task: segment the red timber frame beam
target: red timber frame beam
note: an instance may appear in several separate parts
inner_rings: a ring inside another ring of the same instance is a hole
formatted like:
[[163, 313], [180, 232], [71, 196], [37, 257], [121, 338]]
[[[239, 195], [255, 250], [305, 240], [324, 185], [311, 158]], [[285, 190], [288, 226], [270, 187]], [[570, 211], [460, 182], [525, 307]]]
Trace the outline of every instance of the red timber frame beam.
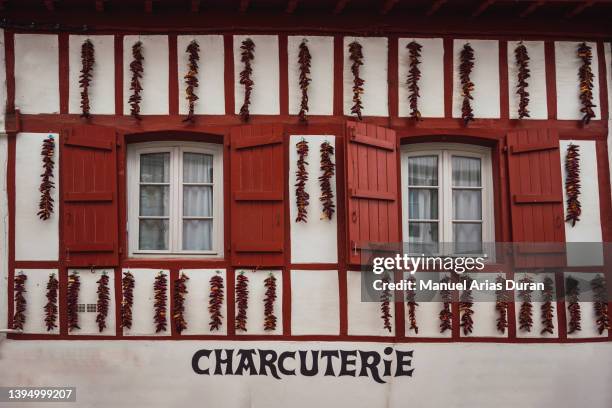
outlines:
[[434, 15], [448, 0], [436, 0], [431, 6], [427, 12], [426, 11], [426, 16], [428, 16], [429, 17]]
[[96, 12], [104, 12], [105, 10], [105, 1], [107, 0], [95, 0], [95, 6]]
[[588, 1], [584, 1], [566, 14], [565, 17], [566, 19], [570, 19], [581, 14], [585, 9], [589, 8], [595, 4], [597, 2], [594, 0], [590, 0]]
[[381, 15], [385, 15], [390, 12], [393, 8], [399, 1], [400, 0], [386, 0], [383, 5], [380, 11], [380, 12]]
[[488, 8], [496, 2], [496, 0], [484, 0], [472, 14], [472, 17], [477, 17], [484, 13]]
[[56, 0], [44, 0], [44, 4], [46, 9], [50, 12], [54, 12], [55, 10], [55, 6]]
[[193, 13], [199, 13], [200, 9], [201, 1], [199, 0], [191, 0], [190, 5], [190, 11]]
[[334, 9], [333, 13], [337, 15], [338, 14], [342, 13], [350, 1], [351, 0], [338, 0]]
[[239, 13], [243, 14], [247, 12], [248, 9], [250, 4], [250, 0], [240, 0], [239, 9]]
[[286, 7], [285, 12], [288, 14], [292, 14], [296, 9], [299, 3], [299, 0], [289, 0]]

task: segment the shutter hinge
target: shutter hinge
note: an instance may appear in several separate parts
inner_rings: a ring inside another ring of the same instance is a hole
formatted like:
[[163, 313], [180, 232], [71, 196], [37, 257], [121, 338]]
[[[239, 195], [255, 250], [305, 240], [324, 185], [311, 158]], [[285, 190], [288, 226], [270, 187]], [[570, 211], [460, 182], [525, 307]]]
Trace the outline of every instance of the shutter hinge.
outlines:
[[503, 152], [507, 152], [506, 153], [508, 152], [508, 147], [506, 144], [503, 148]]

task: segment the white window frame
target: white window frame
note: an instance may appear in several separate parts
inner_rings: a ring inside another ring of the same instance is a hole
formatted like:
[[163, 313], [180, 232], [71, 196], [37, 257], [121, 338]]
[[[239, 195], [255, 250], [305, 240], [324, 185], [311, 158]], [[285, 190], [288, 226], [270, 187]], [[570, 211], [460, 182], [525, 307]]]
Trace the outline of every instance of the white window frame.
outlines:
[[[127, 158], [127, 181], [128, 215], [127, 226], [129, 253], [129, 257], [222, 257], [224, 253], [223, 184], [223, 146], [219, 144], [199, 142], [162, 142], [137, 143], [128, 145]], [[184, 153], [193, 153], [208, 154], [213, 156], [213, 208], [212, 249], [203, 251], [189, 250], [182, 250], [183, 198], [182, 190], [183, 184], [182, 158]], [[150, 153], [170, 153], [169, 185], [169, 223], [168, 250], [140, 250], [139, 245], [140, 155]]]
[[482, 243], [494, 242], [495, 238], [494, 229], [494, 214], [493, 177], [492, 172], [491, 149], [487, 147], [474, 145], [453, 143], [415, 143], [401, 146], [401, 182], [402, 204], [402, 229], [405, 242], [408, 242], [409, 231], [408, 168], [408, 158], [418, 156], [438, 156], [438, 221], [439, 225], [438, 236], [439, 243], [453, 243], [452, 174], [452, 156], [474, 157], [481, 159], [482, 207]]

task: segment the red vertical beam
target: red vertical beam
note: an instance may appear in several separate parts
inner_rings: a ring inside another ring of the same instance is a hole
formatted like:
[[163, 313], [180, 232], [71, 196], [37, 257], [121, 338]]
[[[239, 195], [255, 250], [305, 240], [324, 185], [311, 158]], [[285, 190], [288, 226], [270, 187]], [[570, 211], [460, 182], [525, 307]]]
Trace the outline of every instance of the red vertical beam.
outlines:
[[235, 111], [234, 78], [234, 67], [233, 44], [233, 35], [229, 34], [224, 34], [224, 74], [225, 96], [225, 115], [234, 115]]
[[235, 329], [235, 269], [229, 266], [226, 273], [227, 306], [226, 304], [227, 312], [227, 336], [234, 336], [236, 332]]
[[16, 132], [10, 132], [7, 136], [7, 175], [6, 183], [8, 202], [8, 292], [8, 315], [7, 326], [12, 329], [14, 309], [14, 293], [15, 261], [15, 176], [16, 168], [15, 164], [16, 160]]
[[286, 34], [282, 34], [278, 36], [279, 40], [279, 91], [280, 115], [285, 116], [289, 114], [289, 91], [288, 68], [288, 38]]
[[453, 99], [453, 56], [454, 52], [453, 47], [453, 38], [445, 38], [443, 43], [444, 49], [444, 110], [445, 118], [452, 118]]
[[508, 42], [503, 40], [499, 42], [499, 65], [500, 87], [500, 117], [503, 121], [509, 119], [509, 88], [508, 65]]
[[602, 237], [604, 242], [612, 242], [612, 203], [610, 200], [611, 194], [610, 165], [608, 157], [608, 147], [605, 139], [600, 139], [596, 141], [596, 149], [599, 190], [600, 214], [602, 230]]
[[15, 65], [14, 42], [14, 33], [10, 31], [5, 31], [4, 34], [5, 54], [6, 74], [7, 99], [6, 104], [7, 113], [15, 113], [15, 73], [14, 69]]
[[343, 116], [343, 68], [344, 63], [343, 58], [343, 35], [336, 35], [334, 38], [334, 81], [333, 112], [334, 116]]
[[398, 37], [394, 35], [388, 38], [388, 107], [389, 111], [388, 114], [390, 119], [397, 118], [399, 114], [398, 113], [399, 106], [398, 87], [399, 82], [398, 73]]
[[555, 292], [557, 299], [556, 305], [557, 311], [558, 334], [558, 338], [562, 341], [567, 339], [567, 319], [566, 314], [565, 291], [565, 277], [563, 271], [555, 272]]
[[339, 327], [340, 331], [339, 336], [348, 336], [348, 307], [347, 284], [347, 267], [338, 268], [339, 301], [339, 317], [340, 323]]
[[59, 88], [60, 110], [60, 114], [68, 114], [69, 96], [69, 45], [69, 38], [67, 33], [61, 33], [58, 38], [59, 62]]
[[170, 327], [168, 331], [170, 332], [170, 336], [174, 338], [179, 338], [180, 336], [178, 332], [176, 331], [175, 326], [174, 310], [176, 301], [175, 296], [175, 285], [177, 280], [179, 276], [179, 267], [171, 267], [168, 274], [169, 301], [168, 303], [167, 316], [169, 316], [169, 321]]
[[600, 102], [601, 120], [609, 120], [608, 92], [607, 75], [607, 65], [605, 59], [605, 43], [601, 41], [597, 42], [598, 66], [599, 82], [600, 98]]
[[122, 318], [122, 302], [123, 298], [122, 289], [122, 268], [117, 266], [114, 270], [114, 277], [115, 313], [115, 336], [120, 338], [123, 337]]
[[292, 312], [291, 307], [291, 271], [288, 267], [284, 267], [282, 271], [282, 286], [283, 290], [282, 297], [282, 313], [283, 319], [282, 336], [291, 336], [291, 316]]
[[169, 58], [169, 115], [178, 115], [179, 111], [179, 96], [178, 63], [177, 34], [171, 34], [168, 36]]
[[123, 43], [124, 37], [120, 34], [116, 34], [114, 40], [114, 46], [115, 68], [115, 115], [123, 115]]
[[556, 80], [555, 50], [555, 44], [552, 40], [545, 42], [545, 67], [546, 77], [547, 95], [548, 115], [548, 119], [557, 120], [557, 103]]

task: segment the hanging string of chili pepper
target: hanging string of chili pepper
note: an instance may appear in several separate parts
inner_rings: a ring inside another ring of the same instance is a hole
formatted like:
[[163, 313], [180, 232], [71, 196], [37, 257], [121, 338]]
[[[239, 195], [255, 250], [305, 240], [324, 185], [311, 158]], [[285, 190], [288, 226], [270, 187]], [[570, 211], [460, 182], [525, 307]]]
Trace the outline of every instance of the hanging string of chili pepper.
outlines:
[[518, 293], [518, 297], [521, 302], [519, 314], [519, 329], [530, 333], [533, 326], [533, 313], [532, 294], [533, 290], [529, 288], [533, 282], [533, 281], [529, 276], [525, 275], [520, 281], [522, 289]]
[[474, 51], [470, 44], [466, 43], [463, 47], [460, 53], [460, 60], [459, 73], [463, 98], [461, 111], [463, 120], [465, 125], [474, 120], [473, 109], [470, 102], [473, 98], [472, 93], [475, 88], [475, 85], [470, 78], [474, 65], [475, 56]]
[[131, 107], [130, 115], [137, 120], [141, 120], [140, 111], [140, 104], [142, 99], [141, 92], [143, 89], [140, 81], [143, 77], [143, 64], [144, 58], [142, 50], [142, 41], [137, 41], [132, 48], [132, 55], [133, 59], [130, 65], [130, 70], [132, 74], [130, 85], [131, 94], [128, 101]]
[[196, 40], [192, 40], [186, 48], [186, 52], [188, 55], [188, 59], [187, 72], [184, 77], [186, 88], [186, 99], [188, 103], [188, 112], [187, 116], [182, 122], [194, 122], [195, 118], [195, 102], [199, 99], [194, 90], [199, 87], [199, 79], [198, 74], [199, 74], [200, 46]]
[[508, 318], [509, 296], [505, 289], [506, 281], [503, 276], [497, 276], [496, 280], [497, 286], [501, 285], [501, 289], [496, 289], [496, 303], [495, 308], [498, 313], [497, 322], [497, 329], [500, 333], [504, 334], [508, 325]]
[[[451, 291], [447, 289], [440, 290], [440, 295], [442, 299], [443, 307], [439, 314], [440, 326], [440, 333], [443, 333], [447, 331], [452, 329], [452, 313], [451, 309], [452, 299]], [[446, 276], [439, 281], [445, 289], [450, 281], [450, 278]]]
[[109, 308], [110, 293], [109, 284], [109, 277], [105, 271], [97, 282], [98, 286], [97, 291], [97, 313], [96, 320], [98, 327], [100, 333], [106, 328], [106, 319], [108, 314]]
[[351, 113], [357, 116], [358, 120], [362, 120], [362, 111], [363, 107], [361, 99], [361, 96], [364, 92], [364, 88], [365, 80], [360, 77], [360, 68], [364, 63], [364, 58], [361, 43], [354, 41], [349, 44], [349, 58], [351, 62], [351, 72], [353, 76], [353, 99], [352, 97], [353, 105], [351, 108]]
[[55, 140], [50, 134], [43, 142], [41, 151], [43, 172], [41, 175], [41, 182], [39, 188], [40, 196], [38, 216], [41, 220], [48, 220], [51, 216], [54, 210], [54, 200], [51, 194], [51, 190], [55, 188], [55, 183], [52, 179], [54, 178], [54, 170]]
[[391, 293], [388, 287], [390, 280], [389, 274], [385, 273], [381, 279], [383, 284], [384, 289], [381, 291], [380, 298], [380, 303], [381, 317], [383, 321], [383, 326], [388, 332], [392, 332], [391, 318], [392, 318], [390, 309]]
[[276, 278], [273, 273], [270, 273], [268, 277], [264, 281], [264, 286], [266, 290], [264, 300], [264, 331], [272, 331], [276, 330], [277, 318], [274, 313], [274, 304], [277, 298], [276, 289]]
[[22, 271], [16, 276], [14, 278], [14, 305], [15, 309], [13, 317], [13, 329], [18, 330], [23, 330], [26, 320], [26, 316], [27, 302], [25, 298], [25, 294], [27, 291], [25, 285], [26, 285], [27, 277]]
[[248, 300], [249, 294], [248, 285], [249, 281], [248, 277], [243, 272], [239, 272], [241, 273], [237, 276], [236, 291], [236, 297], [237, 313], [235, 319], [235, 329], [238, 330], [247, 331], [247, 318]]
[[122, 293], [121, 316], [121, 323], [122, 327], [126, 328], [131, 329], [132, 325], [133, 317], [132, 310], [134, 299], [133, 293], [135, 286], [135, 281], [133, 275], [128, 271], [124, 273], [122, 280]]
[[544, 288], [542, 291], [542, 300], [543, 302], [541, 306], [541, 322], [543, 327], [541, 331], [541, 335], [545, 333], [554, 334], [554, 323], [553, 319], [554, 315], [554, 306], [553, 302], [554, 294], [554, 281], [550, 277], [546, 277], [543, 282], [544, 284]]
[[565, 160], [566, 179], [565, 180], [566, 202], [566, 216], [565, 221], [571, 223], [572, 227], [580, 220], [581, 210], [581, 204], [579, 198], [581, 193], [580, 172], [580, 159], [579, 146], [570, 143], [567, 148]]
[[530, 113], [528, 109], [530, 95], [527, 89], [529, 85], [527, 81], [531, 76], [530, 74], [529, 63], [530, 59], [527, 48], [521, 41], [515, 49], [515, 61], [518, 68], [517, 77], [516, 93], [519, 97], [518, 116], [520, 120], [530, 116]]
[[[414, 330], [415, 334], [418, 334], [419, 328], [417, 323], [416, 314], [416, 309], [419, 305], [416, 301], [416, 290], [412, 289], [408, 289], [406, 292], [406, 299], [408, 308], [409, 326], [409, 330]], [[416, 283], [416, 280], [414, 276], [410, 276], [407, 280], [412, 287], [415, 287]]]
[[610, 323], [608, 311], [608, 302], [606, 281], [604, 277], [598, 274], [596, 277], [591, 280], [590, 284], [593, 291], [593, 298], [597, 330], [600, 335], [605, 331], [610, 329]]
[[67, 290], [67, 310], [68, 330], [71, 331], [75, 329], [80, 329], [79, 323], [78, 310], [78, 306], [80, 286], [80, 278], [77, 272], [73, 271], [68, 277]]
[[311, 55], [307, 44], [307, 40], [303, 39], [299, 47], [298, 59], [299, 71], [299, 84], [301, 91], [301, 95], [300, 110], [298, 115], [300, 122], [307, 123], [308, 119], [306, 114], [309, 110], [308, 88], [312, 80], [310, 76], [311, 72]]
[[243, 65], [243, 69], [240, 73], [239, 79], [239, 83], [244, 86], [244, 100], [240, 110], [240, 115], [243, 122], [248, 122], [250, 117], [249, 107], [251, 103], [251, 94], [254, 86], [254, 82], [252, 78], [253, 69], [252, 68], [252, 62], [254, 59], [254, 54], [255, 44], [249, 37], [242, 42], [240, 49], [241, 49], [241, 61]]
[[305, 188], [308, 178], [308, 173], [306, 169], [308, 163], [306, 160], [309, 150], [308, 142], [304, 139], [303, 139], [296, 144], [298, 157], [297, 164], [295, 189], [296, 195], [297, 215], [296, 222], [307, 222], [307, 208], [309, 204], [309, 199], [310, 197]]
[[410, 116], [415, 119], [420, 120], [421, 118], [421, 114], [418, 108], [418, 100], [420, 96], [420, 91], [419, 82], [422, 75], [420, 69], [419, 69], [422, 46], [414, 40], [405, 47], [409, 50], [409, 69], [406, 84], [408, 88], [409, 95], [408, 96], [408, 100], [410, 108]]
[[166, 317], [167, 309], [167, 279], [166, 275], [161, 270], [155, 278], [154, 285], [154, 322], [156, 329], [156, 333], [167, 330], [167, 321]]
[[470, 276], [464, 275], [463, 278], [467, 289], [461, 292], [459, 308], [461, 315], [461, 321], [460, 325], [463, 329], [463, 334], [466, 335], [473, 332], [473, 327], [474, 323], [473, 318], [474, 313], [473, 306], [473, 299], [472, 290], [469, 289], [473, 280]]
[[81, 117], [90, 118], [90, 108], [89, 89], [93, 76], [93, 69], [95, 62], [95, 52], [93, 43], [88, 39], [83, 42], [81, 49], [81, 59], [82, 65], [79, 82], [81, 89]]
[[579, 69], [580, 95], [580, 99], [582, 106], [581, 111], [583, 115], [582, 121], [585, 125], [589, 124], [590, 120], [595, 117], [595, 114], [593, 108], [597, 106], [593, 104], [593, 86], [594, 76], [591, 65], [592, 63], [592, 48], [584, 42], [578, 46], [577, 55], [582, 61], [582, 65]]
[[222, 275], [221, 277], [218, 271], [209, 281], [210, 287], [208, 312], [209, 310], [210, 318], [209, 326], [211, 331], [218, 331], [222, 324], [222, 318], [221, 309], [224, 299], [224, 281]]
[[190, 278], [182, 272], [179, 277], [175, 280], [174, 285], [174, 307], [173, 316], [174, 326], [177, 333], [180, 334], [187, 328], [187, 324], [184, 313], [185, 313], [185, 302], [186, 294], [188, 293], [187, 288], [187, 282]]
[[44, 307], [45, 313], [45, 323], [47, 331], [51, 331], [57, 327], [58, 306], [57, 305], [59, 283], [54, 273], [50, 273], [48, 281], [46, 287], [46, 294], [47, 302]]
[[321, 156], [320, 163], [321, 176], [319, 176], [319, 182], [321, 190], [320, 202], [322, 203], [322, 208], [323, 214], [321, 218], [331, 220], [335, 211], [334, 196], [331, 185], [331, 179], [335, 173], [335, 163], [332, 162], [331, 157], [334, 153], [334, 147], [328, 142], [326, 141], [321, 144], [320, 151]]
[[570, 318], [568, 324], [569, 327], [568, 334], [571, 334], [581, 330], [581, 313], [579, 299], [580, 292], [579, 283], [577, 280], [570, 276], [566, 280], [566, 296], [568, 307], [569, 316]]

